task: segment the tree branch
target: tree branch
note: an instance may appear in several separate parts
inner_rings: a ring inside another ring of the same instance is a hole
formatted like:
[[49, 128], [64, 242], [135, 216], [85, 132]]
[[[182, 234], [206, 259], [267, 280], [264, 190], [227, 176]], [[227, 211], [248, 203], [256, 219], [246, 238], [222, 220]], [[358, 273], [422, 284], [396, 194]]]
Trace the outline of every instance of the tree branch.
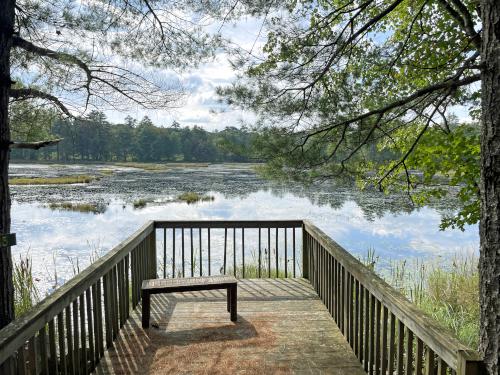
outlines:
[[49, 101], [59, 108], [63, 113], [69, 117], [73, 117], [73, 116], [65, 105], [55, 96], [37, 89], [31, 88], [24, 88], [12, 89], [11, 87], [9, 94], [10, 97], [17, 100], [23, 100], [37, 98]]
[[58, 139], [42, 141], [34, 142], [12, 142], [9, 144], [9, 148], [14, 149], [32, 149], [37, 150], [44, 147], [52, 146], [58, 144], [61, 140], [62, 142], [63, 138], [58, 138]]

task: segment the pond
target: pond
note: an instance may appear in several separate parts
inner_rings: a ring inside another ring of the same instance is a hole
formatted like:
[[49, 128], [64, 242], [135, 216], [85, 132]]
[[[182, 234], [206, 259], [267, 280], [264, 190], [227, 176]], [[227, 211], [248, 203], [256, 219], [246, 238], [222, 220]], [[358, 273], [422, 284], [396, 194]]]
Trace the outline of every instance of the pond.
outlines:
[[[51, 177], [75, 174], [102, 175], [102, 179], [86, 184], [62, 185], [12, 186], [12, 231], [17, 233], [18, 245], [13, 248], [14, 261], [19, 261], [21, 255], [29, 255], [33, 261], [33, 272], [43, 293], [62, 283], [131, 234], [148, 220], [193, 220], [309, 219], [357, 257], [364, 257], [370, 249], [384, 262], [394, 259], [450, 257], [463, 253], [477, 253], [479, 246], [478, 229], [476, 225], [466, 227], [465, 231], [453, 230], [439, 231], [441, 216], [454, 212], [457, 204], [452, 198], [415, 210], [405, 194], [387, 195], [374, 191], [361, 191], [331, 182], [307, 187], [297, 184], [271, 182], [258, 177], [251, 166], [238, 164], [172, 167], [162, 171], [146, 171], [142, 169], [109, 165], [11, 164], [10, 176]], [[100, 208], [98, 213], [77, 212], [50, 208], [49, 204], [58, 202], [91, 203]], [[188, 191], [213, 196], [213, 200], [191, 204], [175, 201], [176, 196]], [[144, 207], [135, 209], [133, 203], [141, 199], [148, 202]]]

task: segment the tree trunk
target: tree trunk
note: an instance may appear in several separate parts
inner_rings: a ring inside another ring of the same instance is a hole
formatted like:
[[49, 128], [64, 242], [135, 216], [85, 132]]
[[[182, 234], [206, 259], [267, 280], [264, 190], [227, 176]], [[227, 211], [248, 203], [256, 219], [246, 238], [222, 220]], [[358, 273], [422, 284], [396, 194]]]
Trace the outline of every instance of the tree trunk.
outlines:
[[500, 0], [481, 0], [482, 21], [483, 25], [482, 60], [485, 65], [482, 75], [482, 126], [481, 145], [482, 149], [481, 166], [481, 210], [480, 233], [480, 297], [481, 319], [480, 334], [481, 340], [480, 347], [489, 375], [498, 375], [500, 370], [499, 364], [500, 328], [500, 184]]
[[[12, 46], [12, 36], [14, 29], [15, 0], [0, 0], [0, 110], [0, 233], [5, 234], [10, 233], [11, 226], [10, 211], [10, 196], [8, 182], [9, 154], [10, 133], [8, 115], [9, 93], [11, 84], [10, 69], [10, 50]], [[11, 251], [10, 247], [0, 247], [0, 328], [2, 328], [14, 319], [14, 292], [12, 276], [12, 266]]]

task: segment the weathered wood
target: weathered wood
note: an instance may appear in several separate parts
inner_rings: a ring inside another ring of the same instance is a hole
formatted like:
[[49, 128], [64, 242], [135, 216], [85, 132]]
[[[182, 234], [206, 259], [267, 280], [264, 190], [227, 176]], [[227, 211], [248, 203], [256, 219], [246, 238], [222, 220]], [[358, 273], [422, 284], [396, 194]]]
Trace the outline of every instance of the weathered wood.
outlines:
[[81, 349], [81, 369], [84, 375], [88, 373], [87, 343], [86, 332], [86, 323], [85, 310], [84, 295], [82, 294], [79, 299], [79, 307], [80, 327]]
[[142, 328], [149, 328], [150, 314], [150, 303], [152, 294], [176, 293], [183, 292], [204, 291], [222, 289], [227, 289], [227, 296], [228, 304], [231, 316], [231, 321], [236, 321], [237, 313], [237, 278], [229, 276], [211, 276], [209, 277], [198, 277], [179, 279], [158, 279], [144, 280], [141, 287], [142, 305]]
[[[138, 373], [142, 374], [181, 373], [198, 374], [209, 373], [232, 373], [277, 374], [281, 373], [314, 374], [364, 375], [363, 370], [346, 341], [307, 281], [288, 278], [284, 280], [272, 279], [253, 280], [249, 278], [238, 282], [238, 323], [232, 324], [227, 319], [225, 295], [222, 291], [161, 295], [152, 296], [151, 320], [158, 324], [159, 329], [141, 330], [140, 311], [134, 311], [115, 347], [107, 353], [96, 374]], [[148, 353], [162, 354], [152, 356]]]
[[62, 375], [67, 375], [67, 364], [66, 360], [67, 356], [65, 341], [65, 337], [66, 337], [65, 333], [64, 324], [64, 316], [63, 311], [57, 315], [57, 331], [58, 335], [59, 353], [59, 367]]
[[40, 351], [40, 365], [42, 374], [48, 375], [49, 373], [48, 358], [47, 341], [46, 332], [46, 328], [45, 326], [40, 329], [38, 336], [38, 340]]
[[303, 222], [300, 220], [259, 220], [239, 221], [235, 220], [230, 221], [224, 220], [197, 220], [193, 221], [154, 221], [155, 228], [288, 228], [301, 227]]
[[154, 228], [154, 222], [150, 221], [132, 235], [111, 250], [47, 297], [28, 313], [12, 322], [1, 330], [0, 335], [0, 363], [2, 363], [16, 351], [22, 344], [28, 340], [60, 312], [68, 306], [76, 298], [83, 293], [99, 278], [109, 270], [132, 250], [136, 246], [143, 241]]
[[412, 375], [413, 371], [413, 347], [414, 335], [412, 331], [408, 328], [406, 328], [406, 348], [405, 353], [406, 351], [405, 364], [405, 374], [408, 375]]
[[360, 262], [318, 228], [308, 221], [304, 219], [304, 226], [305, 230], [347, 269], [351, 272], [356, 279], [400, 320], [410, 329], [440, 357], [444, 359], [452, 368], [457, 368], [457, 356], [456, 354], [458, 350], [466, 350], [467, 348], [434, 321], [398, 292]]

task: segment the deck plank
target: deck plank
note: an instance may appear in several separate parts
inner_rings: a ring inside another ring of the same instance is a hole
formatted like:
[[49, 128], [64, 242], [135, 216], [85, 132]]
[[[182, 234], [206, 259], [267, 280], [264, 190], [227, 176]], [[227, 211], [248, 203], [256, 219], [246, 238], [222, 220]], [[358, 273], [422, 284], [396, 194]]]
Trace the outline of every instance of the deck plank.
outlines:
[[238, 282], [238, 322], [232, 323], [226, 310], [225, 291], [188, 292], [152, 296], [151, 307], [151, 323], [159, 327], [142, 330], [140, 320], [140, 306], [134, 311], [122, 330], [112, 349], [107, 350], [97, 370], [97, 374], [250, 374], [304, 374], [361, 375], [365, 373], [349, 345], [313, 289], [307, 281], [302, 279], [245, 279]]

